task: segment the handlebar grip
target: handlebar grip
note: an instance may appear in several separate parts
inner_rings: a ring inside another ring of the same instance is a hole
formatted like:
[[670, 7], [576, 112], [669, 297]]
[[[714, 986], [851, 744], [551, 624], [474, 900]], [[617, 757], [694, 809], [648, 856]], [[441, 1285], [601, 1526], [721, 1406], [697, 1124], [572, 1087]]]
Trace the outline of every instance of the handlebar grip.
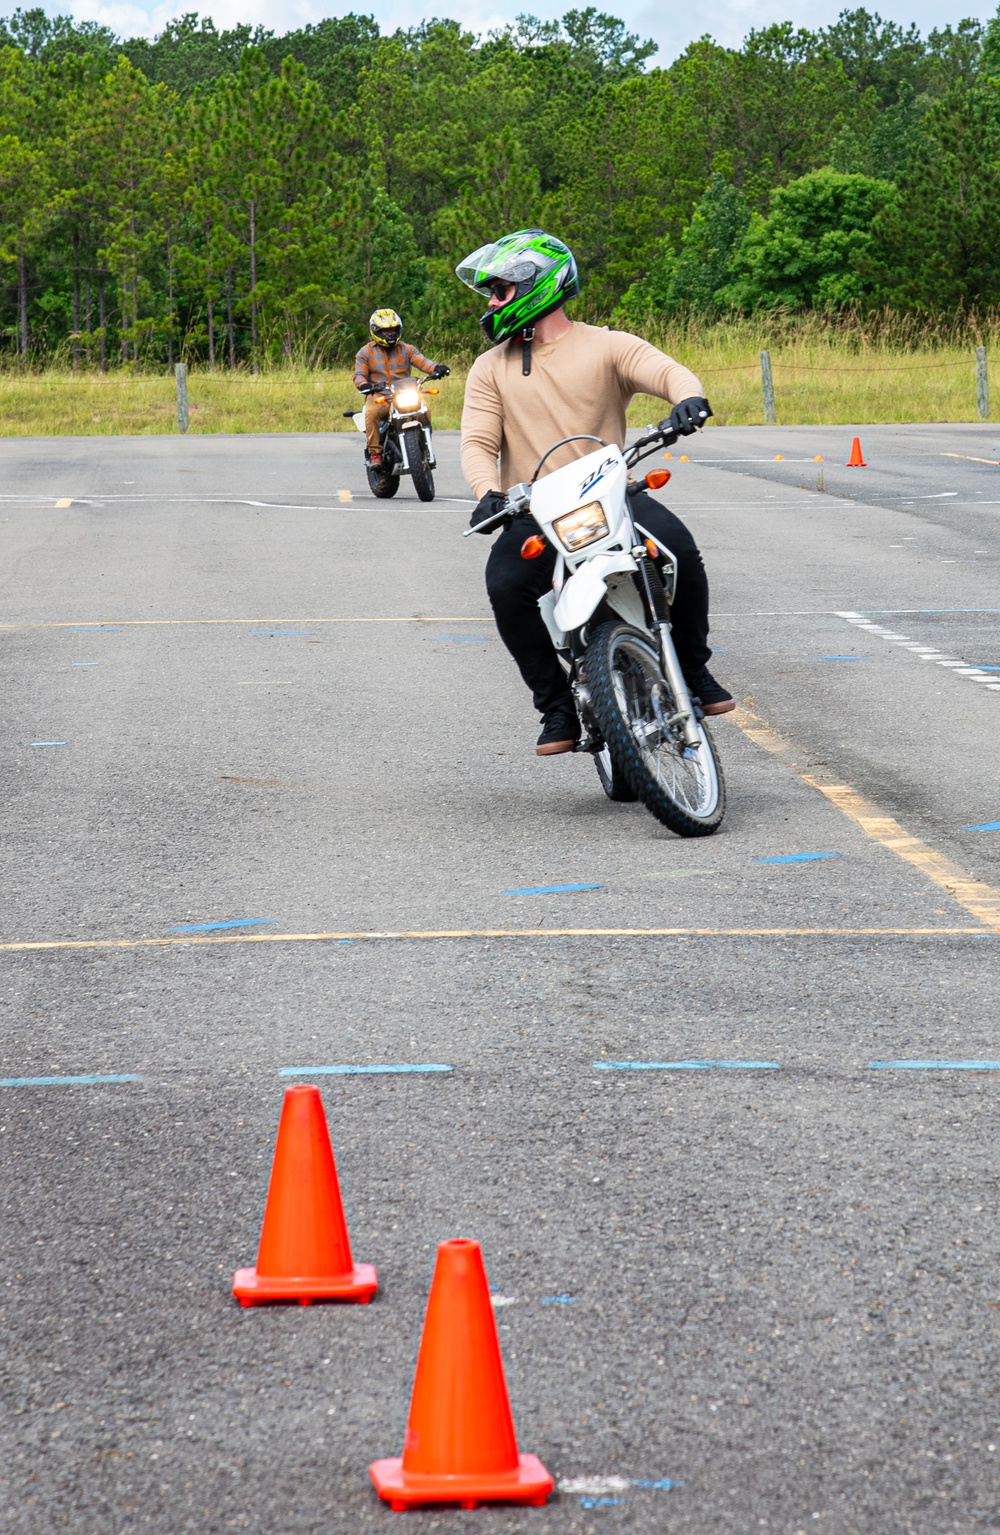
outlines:
[[506, 517], [516, 514], [516, 509], [507, 501], [500, 510], [488, 518], [484, 519], [463, 532], [463, 537], [469, 536], [473, 533], [482, 533], [503, 521]]

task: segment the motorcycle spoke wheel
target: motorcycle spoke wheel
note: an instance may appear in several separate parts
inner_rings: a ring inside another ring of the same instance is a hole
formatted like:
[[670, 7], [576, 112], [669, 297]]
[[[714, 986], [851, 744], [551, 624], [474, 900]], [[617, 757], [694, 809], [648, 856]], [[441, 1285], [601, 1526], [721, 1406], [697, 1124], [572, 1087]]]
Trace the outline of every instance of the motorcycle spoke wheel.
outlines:
[[687, 748], [679, 731], [667, 723], [676, 707], [664, 678], [655, 646], [645, 634], [619, 622], [609, 622], [596, 629], [587, 651], [587, 675], [594, 712], [611, 755], [618, 762], [637, 797], [659, 821], [681, 836], [708, 836], [720, 826], [725, 810], [725, 784], [713, 742], [703, 721], [698, 724], [699, 747]]

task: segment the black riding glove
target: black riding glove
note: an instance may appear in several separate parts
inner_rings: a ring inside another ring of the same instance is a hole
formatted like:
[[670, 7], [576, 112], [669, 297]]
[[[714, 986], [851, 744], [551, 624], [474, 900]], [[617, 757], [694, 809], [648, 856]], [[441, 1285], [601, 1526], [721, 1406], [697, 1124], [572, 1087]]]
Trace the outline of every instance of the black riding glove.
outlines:
[[670, 418], [670, 423], [673, 429], [683, 436], [691, 435], [704, 424], [713, 413], [707, 399], [699, 397], [690, 397], [674, 406]]
[[446, 365], [438, 363], [434, 368], [431, 376], [435, 378], [443, 378], [449, 376], [451, 371]]
[[373, 393], [376, 391], [376, 386], [372, 384], [365, 384], [363, 385], [357, 386], [358, 392], [365, 396]]
[[[484, 495], [475, 508], [470, 519], [470, 528], [477, 528], [480, 523], [493, 516], [502, 509], [506, 502], [506, 497], [503, 492], [491, 490]], [[505, 529], [509, 527], [512, 519], [508, 517], [504, 519], [502, 523], [496, 523], [492, 527], [480, 530], [487, 534], [498, 531], [501, 527]]]

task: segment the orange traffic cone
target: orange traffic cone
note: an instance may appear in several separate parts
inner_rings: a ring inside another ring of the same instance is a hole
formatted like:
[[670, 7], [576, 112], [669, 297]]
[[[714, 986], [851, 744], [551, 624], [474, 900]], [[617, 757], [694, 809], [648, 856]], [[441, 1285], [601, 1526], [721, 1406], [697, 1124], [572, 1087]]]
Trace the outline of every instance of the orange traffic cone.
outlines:
[[847, 463], [847, 467], [868, 467], [863, 459], [859, 436], [854, 436], [850, 453]]
[[377, 1289], [376, 1269], [370, 1265], [354, 1265], [332, 1150], [320, 1092], [314, 1085], [298, 1085], [286, 1089], [279, 1126], [256, 1267], [235, 1272], [232, 1292], [244, 1307], [269, 1301], [298, 1301], [305, 1305], [315, 1300], [338, 1299], [368, 1302]]
[[402, 1458], [376, 1460], [369, 1471], [379, 1496], [397, 1512], [422, 1503], [451, 1502], [470, 1509], [487, 1500], [542, 1506], [554, 1487], [553, 1478], [535, 1456], [519, 1454], [481, 1249], [475, 1240], [457, 1239], [440, 1244], [424, 1322]]

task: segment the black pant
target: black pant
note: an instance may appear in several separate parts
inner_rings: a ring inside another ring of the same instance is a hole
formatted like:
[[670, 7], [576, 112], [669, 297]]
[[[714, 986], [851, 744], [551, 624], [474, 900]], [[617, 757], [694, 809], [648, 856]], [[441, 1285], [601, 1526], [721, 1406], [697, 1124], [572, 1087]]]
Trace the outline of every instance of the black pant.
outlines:
[[[525, 561], [519, 552], [526, 537], [540, 531], [533, 517], [522, 515], [500, 534], [492, 548], [486, 567], [486, 586], [500, 635], [515, 661], [540, 713], [544, 714], [558, 705], [573, 707], [571, 692], [537, 605], [538, 598], [551, 589], [557, 554], [549, 544], [538, 558]], [[688, 528], [672, 513], [642, 491], [629, 499], [633, 516], [674, 554], [678, 568], [676, 597], [670, 613], [678, 659], [686, 676], [706, 664], [712, 652], [708, 646], [709, 620], [709, 588], [701, 554]]]

